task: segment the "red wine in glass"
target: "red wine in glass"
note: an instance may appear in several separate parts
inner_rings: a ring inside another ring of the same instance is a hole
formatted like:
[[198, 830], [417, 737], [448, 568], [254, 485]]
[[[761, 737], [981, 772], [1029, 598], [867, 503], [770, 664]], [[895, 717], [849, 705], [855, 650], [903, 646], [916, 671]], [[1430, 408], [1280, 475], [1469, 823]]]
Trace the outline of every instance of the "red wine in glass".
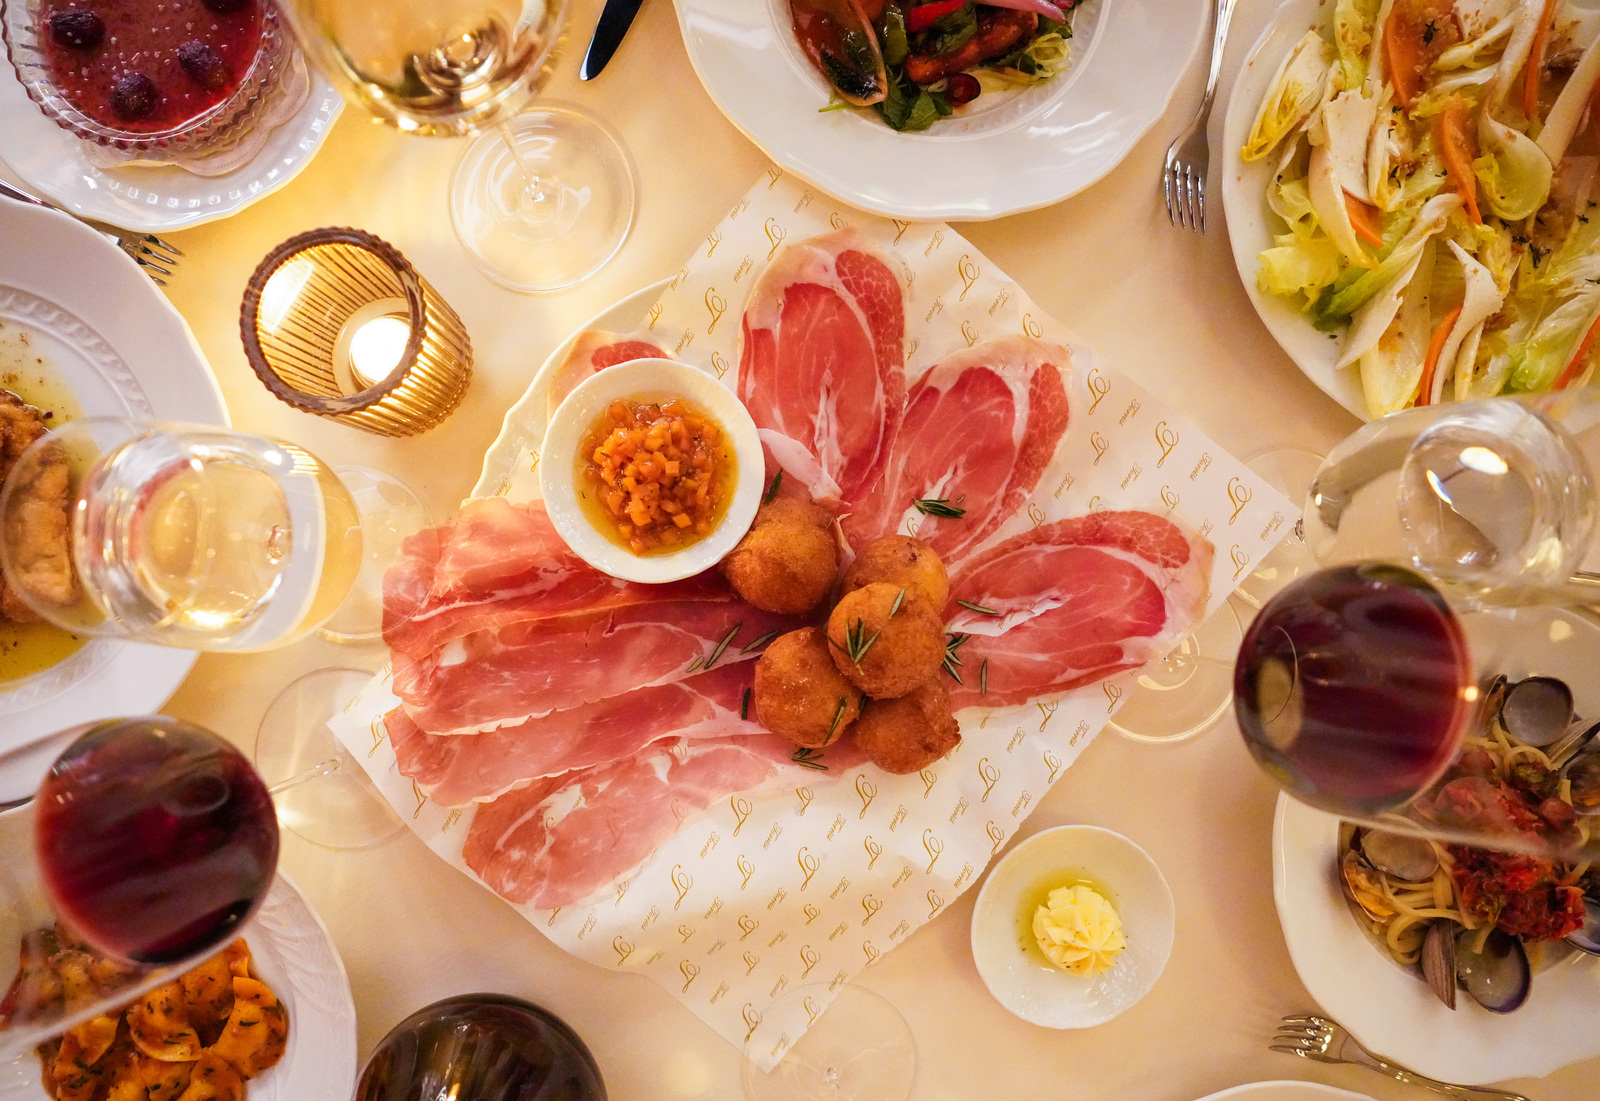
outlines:
[[1371, 563], [1320, 570], [1300, 577], [1268, 601], [1245, 635], [1234, 671], [1235, 712], [1248, 747], [1265, 770], [1299, 800], [1335, 813], [1370, 815], [1400, 807], [1429, 786], [1452, 761], [1476, 704], [1473, 667], [1461, 625], [1441, 595], [1421, 575], [1395, 566]]
[[91, 726], [55, 761], [37, 796], [36, 853], [44, 883], [60, 921], [95, 948], [117, 958], [148, 964], [178, 962], [227, 941], [253, 912], [273, 882], [279, 846], [278, 824], [269, 792], [245, 757], [233, 746], [205, 729], [162, 717], [107, 720]]

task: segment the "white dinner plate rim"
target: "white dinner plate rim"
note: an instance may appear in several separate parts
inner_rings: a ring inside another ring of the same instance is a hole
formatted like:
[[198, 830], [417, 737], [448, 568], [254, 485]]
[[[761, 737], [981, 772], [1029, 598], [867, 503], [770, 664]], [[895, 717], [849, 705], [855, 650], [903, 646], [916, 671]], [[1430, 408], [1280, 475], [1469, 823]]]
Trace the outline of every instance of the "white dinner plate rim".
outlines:
[[1232, 87], [1224, 117], [1221, 192], [1232, 255], [1248, 298], [1268, 331], [1306, 377], [1351, 413], [1364, 421], [1371, 419], [1355, 368], [1334, 369], [1344, 342], [1314, 328], [1306, 315], [1292, 300], [1261, 292], [1256, 283], [1257, 255], [1272, 244], [1265, 188], [1276, 163], [1271, 156], [1247, 165], [1239, 155], [1259, 104], [1280, 61], [1301, 33], [1319, 24], [1322, 0], [1285, 0], [1249, 52]]
[[[0, 288], [12, 288], [54, 304], [98, 334], [128, 366], [143, 387], [155, 415], [192, 422], [228, 424], [228, 413], [219, 387], [186, 322], [136, 264], [96, 232], [62, 212], [0, 200], [0, 219], [9, 248], [0, 250]], [[18, 711], [0, 712], [0, 754], [46, 742], [53, 733], [74, 725], [114, 715], [156, 712], [187, 675], [198, 655], [188, 650], [112, 641], [114, 651], [92, 676]], [[29, 763], [41, 776], [48, 760]], [[0, 801], [20, 793], [0, 788]]]
[[1197, 1099], [1195, 1101], [1240, 1101], [1245, 1098], [1253, 1098], [1257, 1101], [1350, 1101], [1375, 1101], [1370, 1095], [1359, 1093], [1317, 1083], [1298, 1080], [1271, 1080], [1238, 1085]]
[[[328, 81], [308, 66], [310, 86], [306, 102], [271, 133], [262, 149], [237, 170], [214, 177], [203, 177], [176, 167], [143, 166], [102, 169], [91, 164], [82, 151], [83, 142], [48, 118], [32, 103], [10, 63], [0, 59], [0, 158], [28, 186], [71, 213], [135, 230], [158, 233], [192, 227], [231, 216], [286, 185], [312, 161], [344, 107], [343, 99]], [[201, 202], [199, 207], [187, 208], [189, 202]]]
[[[1209, 5], [1171, 5], [1162, 0], [1102, 0], [1104, 27], [1098, 29], [1079, 70], [1057, 76], [1072, 83], [1053, 94], [1048, 83], [1026, 91], [1042, 101], [1009, 115], [1007, 124], [969, 135], [935, 128], [923, 134], [898, 134], [877, 119], [848, 112], [818, 112], [827, 99], [820, 77], [803, 70], [775, 32], [779, 30], [766, 2], [745, 4], [732, 0], [674, 0], [680, 27], [695, 74], [727, 119], [779, 165], [822, 190], [864, 210], [891, 217], [920, 220], [981, 221], [1045, 207], [1076, 194], [1108, 174], [1167, 111], [1179, 81], [1202, 46]], [[1144, 66], [1138, 80], [1116, 80], [1132, 71], [1121, 53]], [[744, 10], [749, 23], [729, 23]], [[1177, 26], [1187, 16], [1194, 25]]]

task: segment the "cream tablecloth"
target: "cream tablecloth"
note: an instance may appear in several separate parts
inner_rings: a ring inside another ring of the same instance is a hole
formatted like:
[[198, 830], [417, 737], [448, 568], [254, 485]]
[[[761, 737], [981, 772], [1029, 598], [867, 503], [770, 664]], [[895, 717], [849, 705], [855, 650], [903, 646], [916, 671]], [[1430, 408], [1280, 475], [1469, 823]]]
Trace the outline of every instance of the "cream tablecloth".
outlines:
[[[490, 284], [469, 264], [449, 228], [444, 195], [462, 144], [407, 138], [347, 110], [319, 157], [292, 184], [230, 219], [170, 236], [188, 254], [169, 290], [217, 373], [237, 426], [296, 439], [320, 456], [381, 466], [409, 481], [441, 516], [469, 491], [504, 412], [554, 345], [598, 309], [671, 271], [769, 163], [716, 109], [691, 72], [669, 0], [648, 0], [608, 71], [587, 85], [575, 73], [601, 0], [574, 0], [575, 29], [547, 94], [587, 105], [621, 131], [639, 167], [641, 194], [635, 230], [616, 260], [581, 287], [554, 296], [521, 297]], [[1040, 804], [1020, 832], [1076, 821], [1117, 829], [1146, 848], [1166, 873], [1177, 899], [1177, 937], [1171, 960], [1156, 990], [1126, 1014], [1092, 1031], [1059, 1033], [1019, 1022], [989, 997], [968, 949], [972, 891], [859, 977], [904, 1013], [919, 1045], [914, 1101], [1045, 1096], [1085, 1101], [1186, 1101], [1242, 1082], [1281, 1078], [1310, 1079], [1396, 1101], [1423, 1095], [1355, 1068], [1318, 1066], [1265, 1050], [1277, 1019], [1313, 1006], [1290, 964], [1272, 904], [1270, 830], [1275, 788], [1251, 763], [1230, 720], [1197, 741], [1163, 749], [1102, 735]], [[1237, 456], [1288, 445], [1326, 450], [1356, 424], [1300, 374], [1257, 321], [1234, 270], [1219, 216], [1205, 238], [1170, 228], [1157, 194], [1163, 151], [1198, 104], [1206, 57], [1195, 57], [1168, 112], [1118, 169], [1081, 194], [1046, 210], [961, 228], [971, 241], [1106, 358], [1167, 400]], [[604, 971], [565, 955], [507, 906], [448, 867], [408, 831], [369, 851], [332, 853], [286, 833], [282, 862], [329, 926], [352, 978], [363, 1057], [395, 1022], [430, 1000], [470, 990], [503, 990], [544, 1004], [568, 1020], [593, 1048], [614, 1101], [686, 1101], [739, 1098], [739, 1054], [646, 977]], [[462, 407], [443, 427], [417, 439], [390, 442], [298, 413], [274, 401], [246, 367], [238, 336], [238, 304], [249, 272], [272, 245], [308, 227], [358, 225], [396, 244], [460, 313], [475, 342], [475, 379]], [[379, 666], [383, 654], [311, 642], [268, 656], [204, 656], [167, 709], [249, 746], [269, 699], [302, 672], [329, 665]], [[1600, 1059], [1513, 1087], [1541, 1101], [1592, 1101], [1600, 1087]], [[1236, 68], [1272, 9], [1270, 0], [1241, 0], [1226, 73]]]

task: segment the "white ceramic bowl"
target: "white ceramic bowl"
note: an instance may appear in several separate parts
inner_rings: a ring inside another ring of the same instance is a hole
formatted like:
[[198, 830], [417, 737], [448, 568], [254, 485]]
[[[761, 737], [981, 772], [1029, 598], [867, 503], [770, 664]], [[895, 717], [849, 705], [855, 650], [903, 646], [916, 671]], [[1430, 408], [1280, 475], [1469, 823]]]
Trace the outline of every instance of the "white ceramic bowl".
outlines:
[[[560, 404], [547, 427], [539, 465], [541, 493], [554, 526], [574, 553], [601, 571], [621, 579], [649, 583], [665, 583], [700, 573], [715, 564], [738, 543], [754, 519], [764, 488], [764, 462], [761, 444], [751, 417], [737, 397], [710, 374], [683, 362], [663, 359], [645, 359], [614, 365], [593, 375], [578, 386]], [[662, 401], [678, 397], [711, 416], [729, 436], [738, 466], [734, 492], [720, 525], [711, 534], [677, 552], [647, 556], [634, 555], [596, 530], [580, 503], [576, 465], [583, 438], [608, 405], [617, 400]]]
[[[1116, 832], [1084, 824], [1051, 828], [1026, 838], [996, 863], [977, 897], [972, 922], [972, 949], [978, 970], [989, 990], [1006, 1009], [1030, 1023], [1060, 1029], [1091, 1027], [1108, 1021], [1139, 1001], [1155, 985], [1170, 955], [1174, 933], [1174, 904], [1169, 886], [1154, 862], [1142, 848]], [[1046, 879], [1059, 878], [1063, 883], [1079, 876], [1103, 887], [1122, 921], [1127, 944], [1110, 969], [1094, 977], [1079, 977], [1045, 965], [1025, 952], [1019, 940], [1019, 907]]]

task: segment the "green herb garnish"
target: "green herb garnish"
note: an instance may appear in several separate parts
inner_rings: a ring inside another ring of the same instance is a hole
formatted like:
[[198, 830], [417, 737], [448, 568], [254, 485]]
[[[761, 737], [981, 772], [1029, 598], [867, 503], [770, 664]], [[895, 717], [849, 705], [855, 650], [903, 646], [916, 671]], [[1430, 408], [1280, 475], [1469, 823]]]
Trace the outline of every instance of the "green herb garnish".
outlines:
[[761, 503], [764, 505], [769, 504], [777, 497], [783, 474], [781, 468], [774, 477], [767, 491], [764, 495]]
[[749, 707], [753, 692], [753, 688], [747, 687], [743, 691], [741, 707], [741, 720], [748, 720], [749, 714]]
[[993, 616], [1002, 616], [1002, 612], [971, 602], [959, 598], [957, 602], [960, 606], [975, 613]]
[[791, 756], [790, 760], [800, 766], [815, 770], [824, 771], [828, 770], [828, 766], [820, 761], [817, 755], [819, 751], [810, 747], [798, 747]]
[[947, 643], [944, 657], [942, 661], [942, 668], [959, 684], [965, 684], [956, 667], [964, 664], [957, 655], [957, 651], [971, 636], [960, 633], [949, 633], [947, 637]]
[[733, 627], [721, 640], [706, 660], [704, 668], [708, 670], [713, 667], [723, 654], [742, 626], [742, 622]]
[[741, 648], [741, 653], [747, 654], [763, 646], [771, 641], [779, 634], [779, 630], [773, 629], [759, 636]]
[[965, 498], [964, 494], [953, 502], [943, 498], [918, 499], [913, 502], [914, 507], [923, 514], [937, 517], [957, 519], [964, 517], [966, 510], [958, 506]]
[[892, 617], [898, 613], [906, 594], [906, 589], [902, 587], [896, 597], [891, 608], [890, 615]]
[[864, 621], [858, 618], [853, 625], [847, 626], [845, 644], [841, 646], [830, 637], [828, 642], [846, 654], [852, 663], [859, 669], [861, 661], [879, 636], [881, 631], [873, 633], [870, 637], [866, 636]]

